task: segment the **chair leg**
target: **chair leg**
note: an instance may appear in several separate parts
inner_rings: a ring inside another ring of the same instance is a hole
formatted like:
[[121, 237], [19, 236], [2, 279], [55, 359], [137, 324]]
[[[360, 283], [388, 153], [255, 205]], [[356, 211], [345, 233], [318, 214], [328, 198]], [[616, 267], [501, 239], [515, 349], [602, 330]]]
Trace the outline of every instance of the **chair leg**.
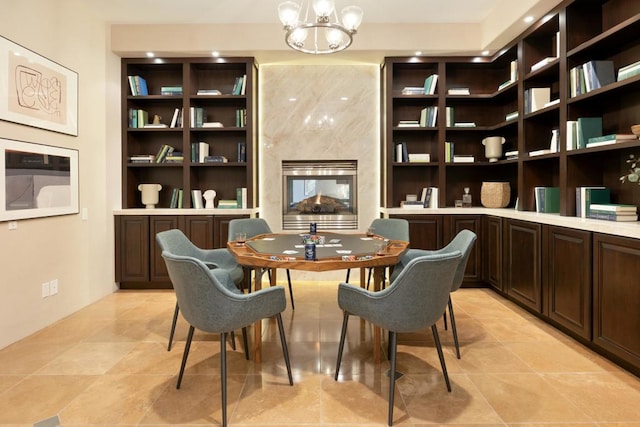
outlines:
[[176, 388], [179, 389], [181, 385], [181, 383], [186, 365], [187, 360], [195, 328], [191, 325], [188, 332], [187, 340], [185, 344], [181, 366], [177, 382]]
[[281, 314], [279, 312], [276, 316], [276, 318], [278, 325], [284, 357], [288, 375], [289, 383], [291, 385], [293, 385], [292, 373], [291, 372], [290, 362], [288, 348], [286, 341]]
[[226, 343], [227, 333], [223, 332], [221, 335], [220, 362], [221, 360], [221, 388], [222, 410], [222, 426], [225, 427], [227, 426], [227, 388], [226, 373], [227, 375], [226, 366]]
[[456, 326], [454, 314], [451, 297], [449, 297], [448, 305], [449, 309], [449, 315], [451, 323], [451, 327], [455, 346], [457, 359], [460, 359], [460, 352]]
[[373, 269], [371, 268], [369, 268], [368, 274], [367, 285], [366, 289], [369, 290], [372, 274]]
[[337, 381], [338, 380], [339, 370], [341, 362], [343, 351], [346, 334], [349, 316], [348, 312], [344, 311], [342, 328], [338, 352], [336, 367], [334, 379]]
[[445, 311], [443, 314], [443, 320], [444, 326], [444, 330], [448, 330], [447, 321], [446, 308]]
[[170, 333], [167, 350], [168, 351], [172, 350], [171, 349], [176, 326], [179, 312], [179, 307], [178, 302], [176, 302]]
[[397, 345], [397, 336], [396, 332], [389, 331], [390, 345], [391, 352], [390, 355], [390, 373], [389, 398], [388, 421], [388, 426], [392, 426], [393, 419], [394, 397], [395, 391], [396, 367]]
[[295, 309], [292, 286], [289, 269], [286, 269], [286, 273], [288, 282], [290, 297], [292, 308], [294, 311]]
[[246, 327], [243, 327], [242, 330], [243, 339], [243, 343], [244, 347], [246, 361], [250, 359], [249, 352], [248, 340], [247, 335], [247, 331]]
[[230, 345], [233, 351], [237, 350], [236, 349], [235, 336], [234, 331], [232, 331], [229, 333], [229, 337]]
[[350, 282], [349, 281], [350, 273], [350, 269], [347, 269], [346, 277], [345, 282], [346, 283]]
[[451, 388], [445, 362], [439, 337], [436, 325], [434, 324], [431, 328], [438, 353], [443, 373], [448, 391], [451, 392]]

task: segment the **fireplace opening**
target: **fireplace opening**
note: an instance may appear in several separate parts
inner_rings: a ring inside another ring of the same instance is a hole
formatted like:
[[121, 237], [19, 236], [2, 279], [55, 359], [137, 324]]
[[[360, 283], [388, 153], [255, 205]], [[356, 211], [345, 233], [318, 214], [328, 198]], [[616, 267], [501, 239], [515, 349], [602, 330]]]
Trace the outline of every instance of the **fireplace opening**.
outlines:
[[320, 229], [357, 229], [357, 161], [283, 161], [282, 165], [283, 177], [283, 230], [301, 230], [308, 229], [311, 222], [315, 222]]

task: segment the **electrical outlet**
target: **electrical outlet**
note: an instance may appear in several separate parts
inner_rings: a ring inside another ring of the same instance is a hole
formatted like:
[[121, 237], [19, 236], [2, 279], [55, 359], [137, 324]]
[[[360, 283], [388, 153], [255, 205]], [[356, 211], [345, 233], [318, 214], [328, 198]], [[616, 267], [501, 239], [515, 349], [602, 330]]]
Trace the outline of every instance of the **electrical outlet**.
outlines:
[[49, 296], [50, 294], [50, 284], [49, 282], [46, 282], [42, 283], [42, 298], [45, 298]]
[[84, 207], [81, 211], [81, 219], [84, 220], [88, 220], [88, 208]]
[[58, 293], [58, 281], [59, 280], [55, 279], [50, 282], [49, 287], [50, 295], [54, 295]]
[[9, 221], [8, 224], [8, 229], [11, 230], [16, 230], [18, 228], [18, 224], [17, 221]]

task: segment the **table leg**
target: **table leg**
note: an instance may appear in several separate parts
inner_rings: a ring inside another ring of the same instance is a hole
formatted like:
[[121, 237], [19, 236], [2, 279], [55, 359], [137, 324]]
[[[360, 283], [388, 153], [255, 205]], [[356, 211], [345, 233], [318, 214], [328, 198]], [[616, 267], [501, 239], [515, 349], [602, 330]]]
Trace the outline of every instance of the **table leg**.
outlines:
[[366, 284], [365, 280], [366, 276], [366, 269], [364, 268], [360, 268], [360, 285], [362, 289], [366, 288]]
[[[381, 363], [381, 329], [377, 326], [373, 324], [373, 349], [374, 363]], [[380, 291], [382, 286], [382, 280], [384, 269], [386, 267], [374, 267], [373, 274], [374, 282], [374, 286], [373, 290], [376, 292]]]
[[[254, 323], [254, 363], [261, 363], [262, 331], [262, 321], [261, 319]], [[262, 279], [263, 269], [259, 267], [255, 267], [255, 276], [254, 291], [260, 291], [262, 284]]]

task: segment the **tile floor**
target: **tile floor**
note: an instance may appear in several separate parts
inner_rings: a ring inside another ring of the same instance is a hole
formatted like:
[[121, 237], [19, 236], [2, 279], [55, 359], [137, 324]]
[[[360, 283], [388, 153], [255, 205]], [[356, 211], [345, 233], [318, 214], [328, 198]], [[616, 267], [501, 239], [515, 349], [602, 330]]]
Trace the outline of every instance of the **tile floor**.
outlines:
[[[0, 351], [0, 426], [26, 426], [57, 415], [64, 426], [208, 426], [220, 424], [219, 363], [219, 342], [217, 337], [197, 332], [181, 390], [176, 390], [175, 383], [188, 326], [181, 320], [174, 349], [167, 353], [166, 345], [175, 298], [171, 291], [120, 291], [27, 338]], [[453, 390], [447, 394], [430, 332], [399, 335], [398, 370], [405, 374], [398, 380], [393, 425], [412, 426], [442, 425], [457, 426], [581, 426], [620, 427], [640, 426], [640, 380], [594, 353], [487, 289], [462, 289], [453, 294], [463, 358], [456, 360], [450, 332], [439, 328]], [[296, 311], [287, 310], [283, 315], [294, 373], [294, 387], [288, 386], [275, 320], [264, 320], [264, 363], [259, 366], [244, 359], [239, 336], [237, 351], [228, 351], [229, 425], [236, 426], [386, 426], [387, 413], [388, 363], [373, 364], [370, 325], [352, 317], [339, 382], [333, 378], [342, 315], [336, 304], [336, 283], [303, 282], [294, 284]]]

